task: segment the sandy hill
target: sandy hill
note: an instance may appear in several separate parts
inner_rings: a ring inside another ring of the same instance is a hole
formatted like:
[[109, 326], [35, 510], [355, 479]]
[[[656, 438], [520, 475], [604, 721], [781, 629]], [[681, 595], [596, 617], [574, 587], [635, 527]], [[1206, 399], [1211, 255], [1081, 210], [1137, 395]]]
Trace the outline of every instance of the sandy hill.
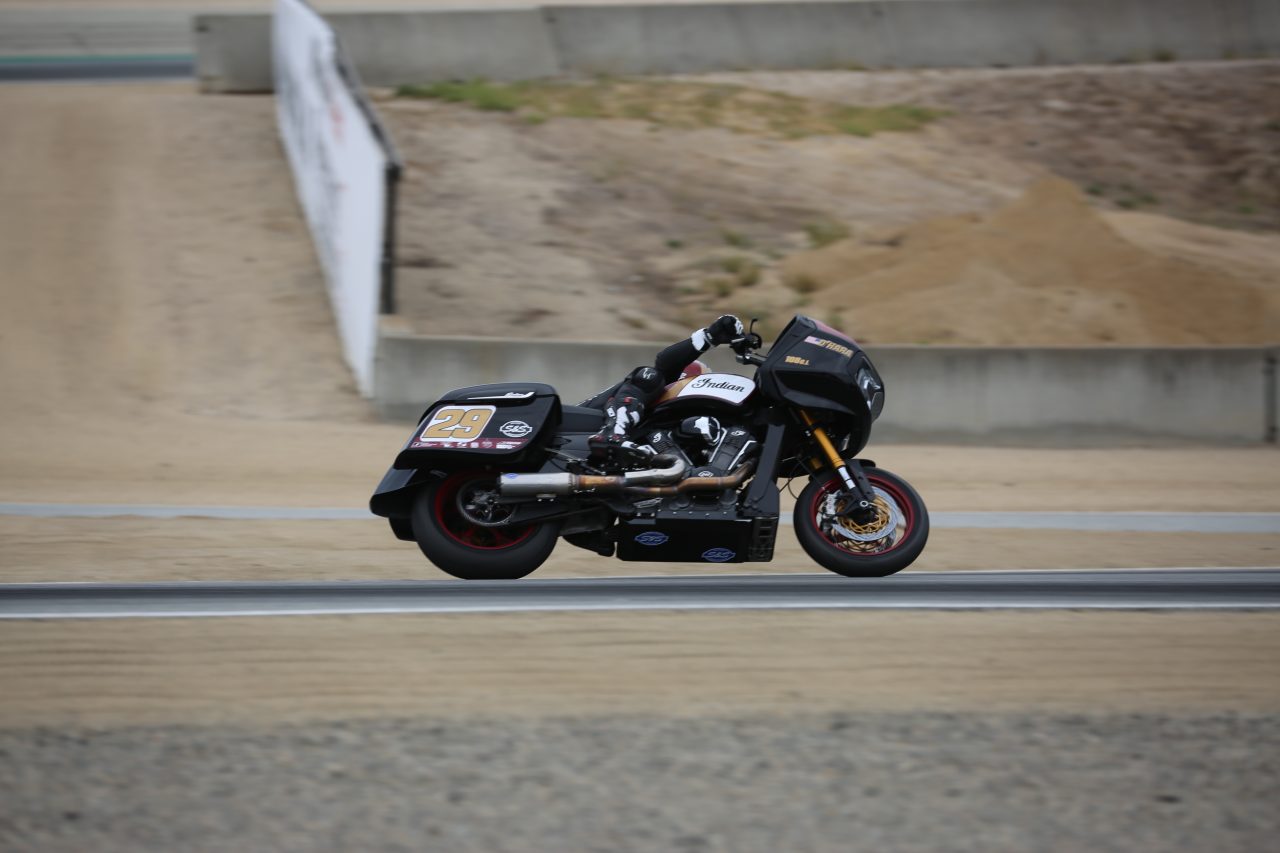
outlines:
[[[918, 104], [943, 111], [938, 120], [913, 133], [782, 135], [756, 132], [714, 110], [694, 123], [619, 119], [617, 82], [585, 84], [601, 107], [585, 117], [479, 111], [460, 103], [379, 96], [381, 109], [409, 166], [401, 192], [398, 283], [404, 320], [418, 331], [560, 338], [669, 339], [723, 311], [763, 317], [767, 333], [802, 309], [878, 342], [1000, 344], [1251, 344], [1279, 339], [1275, 289], [1280, 272], [1277, 123], [1266, 108], [1280, 79], [1280, 62], [1239, 62], [1072, 68], [935, 70], [886, 72], [739, 72], [683, 78], [671, 85], [749, 87], [831, 105]], [[660, 112], [685, 95], [659, 86], [652, 107]]]
[[1089, 205], [1084, 195], [1067, 181], [1052, 179], [1036, 183], [1020, 199], [991, 213], [929, 219], [902, 229], [882, 231], [793, 256], [784, 264], [784, 279], [811, 289], [815, 314], [840, 317], [847, 327], [866, 340], [961, 344], [1122, 344], [1147, 345], [1262, 344], [1280, 339], [1280, 280], [1229, 273], [1217, 265], [1157, 253], [1126, 238]]

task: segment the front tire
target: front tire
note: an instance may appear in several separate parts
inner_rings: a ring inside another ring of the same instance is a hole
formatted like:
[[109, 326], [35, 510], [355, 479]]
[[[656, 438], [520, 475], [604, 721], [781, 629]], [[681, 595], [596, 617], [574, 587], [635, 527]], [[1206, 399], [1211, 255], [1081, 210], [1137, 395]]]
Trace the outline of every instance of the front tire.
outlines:
[[455, 577], [468, 580], [519, 579], [540, 567], [555, 547], [561, 524], [556, 521], [510, 528], [479, 526], [467, 520], [458, 505], [459, 495], [469, 488], [494, 483], [496, 476], [492, 472], [473, 471], [456, 473], [423, 489], [415, 501], [411, 515], [413, 533], [421, 552], [438, 568]]
[[[834, 471], [812, 479], [797, 500], [794, 512], [794, 523], [797, 539], [811, 558], [830, 571], [849, 577], [884, 577], [905, 569], [918, 557], [927, 542], [929, 527], [928, 511], [919, 495], [906, 481], [883, 469], [867, 468], [863, 470], [876, 493], [876, 518], [861, 526], [837, 515], [842, 506], [839, 494], [845, 487]], [[830, 512], [833, 494], [836, 513]]]

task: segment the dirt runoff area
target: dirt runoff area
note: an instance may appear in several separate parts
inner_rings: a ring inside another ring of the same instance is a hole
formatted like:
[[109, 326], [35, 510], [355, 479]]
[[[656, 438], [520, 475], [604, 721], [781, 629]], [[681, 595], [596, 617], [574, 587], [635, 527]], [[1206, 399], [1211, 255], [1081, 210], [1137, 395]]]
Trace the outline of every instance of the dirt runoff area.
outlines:
[[[18, 850], [503, 850], [1264, 849], [1275, 836], [1277, 620], [1268, 614], [653, 613], [435, 617], [7, 622], [0, 626], [0, 848]], [[0, 501], [361, 506], [405, 431], [374, 423], [343, 368], [322, 285], [281, 161], [267, 98], [200, 98], [183, 86], [0, 86], [0, 109], [17, 120], [0, 135], [0, 400]], [[437, 577], [408, 544], [395, 542], [380, 523], [0, 519], [0, 580]], [[916, 482], [933, 508], [1280, 510], [1273, 449], [1020, 450], [896, 446], [876, 449], [880, 461]], [[940, 531], [923, 568], [1032, 565], [1274, 564], [1275, 537], [1100, 537]], [[547, 573], [584, 574], [616, 570], [592, 560], [549, 564]], [[777, 569], [805, 569], [792, 549]]]

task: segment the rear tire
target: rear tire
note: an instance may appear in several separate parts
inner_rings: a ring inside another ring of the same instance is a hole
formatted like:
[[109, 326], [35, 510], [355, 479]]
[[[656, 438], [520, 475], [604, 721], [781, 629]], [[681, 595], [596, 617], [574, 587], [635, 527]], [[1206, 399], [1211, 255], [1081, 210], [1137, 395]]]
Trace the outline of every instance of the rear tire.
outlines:
[[866, 525], [841, 525], [839, 519], [827, 513], [827, 496], [843, 491], [843, 484], [834, 472], [813, 478], [797, 499], [794, 514], [794, 523], [797, 539], [811, 558], [830, 571], [849, 577], [883, 577], [898, 572], [910, 565], [922, 553], [930, 530], [927, 510], [920, 496], [906, 481], [883, 469], [867, 468], [863, 470], [877, 495], [878, 520]]
[[421, 552], [438, 568], [455, 577], [468, 580], [518, 579], [529, 574], [542, 565], [556, 545], [561, 522], [552, 521], [512, 528], [493, 528], [476, 525], [465, 518], [457, 504], [458, 495], [463, 489], [481, 482], [493, 483], [497, 477], [493, 472], [471, 471], [456, 473], [423, 489], [415, 501], [411, 515], [413, 533]]

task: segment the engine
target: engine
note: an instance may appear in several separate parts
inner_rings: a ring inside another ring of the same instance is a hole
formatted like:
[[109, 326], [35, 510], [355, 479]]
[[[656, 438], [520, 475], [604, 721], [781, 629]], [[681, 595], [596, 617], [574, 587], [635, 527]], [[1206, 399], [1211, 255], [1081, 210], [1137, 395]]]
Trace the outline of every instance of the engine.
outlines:
[[709, 416], [688, 417], [675, 427], [657, 430], [648, 436], [648, 443], [659, 453], [673, 453], [681, 457], [690, 465], [690, 477], [716, 477], [727, 476], [758, 453], [758, 443], [746, 427], [739, 424], [722, 424], [717, 418]]

